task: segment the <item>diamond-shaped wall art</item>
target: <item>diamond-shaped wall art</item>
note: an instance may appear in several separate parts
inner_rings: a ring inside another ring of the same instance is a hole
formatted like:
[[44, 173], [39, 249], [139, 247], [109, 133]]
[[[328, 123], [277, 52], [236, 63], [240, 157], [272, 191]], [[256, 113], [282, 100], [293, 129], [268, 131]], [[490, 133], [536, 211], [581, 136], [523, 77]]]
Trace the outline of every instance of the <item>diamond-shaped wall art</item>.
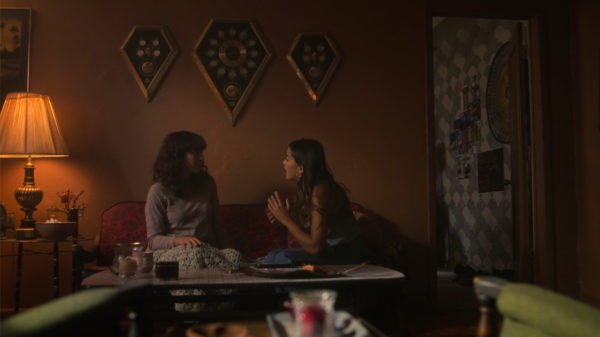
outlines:
[[173, 39], [172, 39], [166, 26], [134, 26], [128, 35], [121, 47], [121, 52], [125, 59], [135, 79], [148, 102], [151, 100], [162, 79], [173, 62], [179, 52]]
[[234, 125], [244, 104], [247, 100], [258, 80], [264, 71], [272, 55], [271, 50], [254, 20], [250, 19], [238, 19], [212, 18], [200, 37], [192, 53], [195, 60], [217, 98], [221, 103], [230, 121]]
[[328, 83], [341, 60], [342, 56], [332, 38], [328, 33], [322, 32], [312, 32], [310, 33], [299, 33], [292, 45], [288, 53], [287, 58], [297, 75], [303, 83], [311, 99], [318, 104]]

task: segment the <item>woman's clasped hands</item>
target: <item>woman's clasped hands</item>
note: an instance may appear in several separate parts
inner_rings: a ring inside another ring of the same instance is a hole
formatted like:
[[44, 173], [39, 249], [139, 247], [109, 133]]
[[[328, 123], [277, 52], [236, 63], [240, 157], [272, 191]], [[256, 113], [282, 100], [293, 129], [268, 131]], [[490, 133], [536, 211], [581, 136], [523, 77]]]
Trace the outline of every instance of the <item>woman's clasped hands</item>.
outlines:
[[285, 206], [282, 201], [277, 191], [276, 191], [268, 198], [267, 207], [268, 207], [266, 211], [268, 219], [273, 224], [276, 220], [283, 224], [290, 219], [289, 212], [290, 205], [287, 197], [285, 200]]

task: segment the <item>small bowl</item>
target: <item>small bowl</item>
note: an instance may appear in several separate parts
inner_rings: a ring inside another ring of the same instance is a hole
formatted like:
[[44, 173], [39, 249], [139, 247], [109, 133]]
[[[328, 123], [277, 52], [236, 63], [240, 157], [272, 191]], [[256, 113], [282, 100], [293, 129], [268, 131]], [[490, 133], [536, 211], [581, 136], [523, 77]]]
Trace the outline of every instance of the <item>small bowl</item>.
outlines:
[[154, 267], [155, 275], [158, 278], [163, 280], [178, 279], [179, 271], [179, 265], [177, 261], [168, 261], [163, 262], [156, 262]]
[[60, 241], [64, 240], [75, 232], [76, 226], [76, 222], [36, 222], [36, 228], [41, 237], [53, 241]]

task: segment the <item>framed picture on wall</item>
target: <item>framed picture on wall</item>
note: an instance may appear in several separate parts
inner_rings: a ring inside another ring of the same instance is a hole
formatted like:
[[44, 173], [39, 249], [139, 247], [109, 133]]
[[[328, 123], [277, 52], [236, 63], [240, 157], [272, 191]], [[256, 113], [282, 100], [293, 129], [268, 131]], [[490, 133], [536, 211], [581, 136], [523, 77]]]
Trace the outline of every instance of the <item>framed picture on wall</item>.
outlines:
[[0, 8], [0, 103], [3, 104], [7, 93], [19, 91], [28, 91], [30, 42], [31, 22], [31, 9], [9, 8]]

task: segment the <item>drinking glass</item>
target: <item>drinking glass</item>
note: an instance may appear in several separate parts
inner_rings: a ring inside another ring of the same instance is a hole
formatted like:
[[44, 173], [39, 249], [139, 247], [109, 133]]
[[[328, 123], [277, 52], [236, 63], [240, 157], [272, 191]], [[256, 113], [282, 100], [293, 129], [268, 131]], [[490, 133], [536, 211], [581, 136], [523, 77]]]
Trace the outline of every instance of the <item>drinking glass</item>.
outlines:
[[290, 294], [292, 310], [292, 337], [326, 337], [334, 335], [334, 307], [337, 296], [337, 292], [331, 290], [322, 289], [318, 290], [304, 290], [292, 291]]

